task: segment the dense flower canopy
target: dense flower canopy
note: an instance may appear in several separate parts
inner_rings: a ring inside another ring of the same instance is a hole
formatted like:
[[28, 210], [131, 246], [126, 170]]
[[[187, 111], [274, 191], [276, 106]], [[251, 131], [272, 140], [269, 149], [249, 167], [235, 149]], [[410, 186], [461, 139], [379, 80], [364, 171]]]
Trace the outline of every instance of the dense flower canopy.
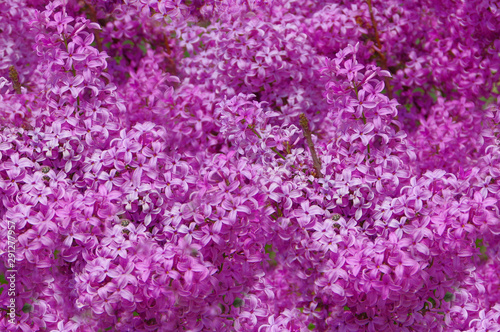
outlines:
[[352, 1], [280, 0], [57, 0], [53, 1], [13, 0], [0, 3], [0, 258], [0, 303], [7, 314], [0, 316], [0, 330], [23, 331], [500, 331], [500, 98], [500, 8], [494, 0], [356, 0]]

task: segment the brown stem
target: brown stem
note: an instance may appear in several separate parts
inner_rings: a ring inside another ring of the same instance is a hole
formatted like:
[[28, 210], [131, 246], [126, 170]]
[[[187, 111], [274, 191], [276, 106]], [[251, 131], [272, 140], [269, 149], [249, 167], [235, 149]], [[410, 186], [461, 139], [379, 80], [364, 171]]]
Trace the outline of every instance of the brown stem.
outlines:
[[304, 113], [300, 113], [300, 125], [302, 126], [303, 130], [304, 136], [306, 139], [308, 146], [310, 150], [313, 161], [313, 165], [315, 169], [315, 177], [319, 178], [323, 176], [321, 172], [321, 163], [316, 153], [314, 145], [312, 139], [312, 134], [309, 125], [309, 123]]
[[[91, 21], [94, 22], [98, 23], [97, 14], [96, 10], [95, 9], [90, 3], [86, 2], [84, 8], [83, 6], [83, 10], [87, 9], [88, 11], [87, 12]], [[100, 34], [99, 30], [96, 29], [93, 31], [95, 36], [96, 46], [100, 53], [101, 52], [103, 51], [102, 44], [102, 39], [100, 38]]]
[[170, 46], [169, 38], [165, 35], [164, 34], [164, 39], [163, 43], [166, 51], [168, 55], [167, 59], [168, 63], [167, 67], [168, 65], [167, 71], [168, 71], [174, 75], [177, 73], [176, 64], [172, 57], [173, 52]]
[[[382, 50], [382, 44], [380, 40], [380, 37], [378, 32], [377, 25], [373, 11], [372, 5], [372, 1], [371, 0], [367, 0], [367, 2], [369, 9], [370, 17], [372, 25], [374, 31], [375, 39], [378, 50], [374, 50], [379, 56], [381, 60], [381, 66], [383, 70], [388, 70], [387, 59], [385, 55], [381, 50]], [[392, 93], [392, 87], [390, 84], [389, 78], [388, 77], [384, 77], [384, 82], [387, 88], [389, 98], [392, 99], [393, 94]]]
[[10, 66], [9, 69], [9, 76], [12, 82], [14, 90], [15, 90], [17, 94], [21, 94], [21, 85], [19, 79], [18, 73], [14, 66]]

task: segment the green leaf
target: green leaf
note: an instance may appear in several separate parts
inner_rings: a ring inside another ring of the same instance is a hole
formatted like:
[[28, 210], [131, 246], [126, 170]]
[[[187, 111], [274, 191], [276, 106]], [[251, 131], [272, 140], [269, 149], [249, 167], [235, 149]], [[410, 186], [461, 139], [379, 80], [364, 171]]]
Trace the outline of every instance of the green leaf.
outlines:
[[481, 259], [486, 260], [488, 259], [488, 256], [486, 254], [487, 248], [484, 244], [483, 239], [478, 239], [475, 241], [476, 247], [480, 249], [481, 256], [480, 257]]
[[133, 313], [134, 318], [135, 317], [139, 316], [139, 313], [135, 311]]
[[434, 309], [436, 306], [436, 301], [433, 299], [435, 298], [429, 297], [428, 300], [432, 305]]
[[236, 308], [238, 308], [242, 306], [243, 304], [243, 300], [240, 298], [236, 297], [234, 301], [233, 302], [233, 306]]
[[453, 294], [449, 292], [447, 292], [444, 297], [444, 301], [446, 302], [450, 302], [453, 298]]
[[143, 53], [144, 56], [147, 52], [146, 44], [143, 42], [141, 42], [138, 46], [141, 50]]
[[0, 284], [8, 284], [8, 281], [6, 279], [4, 274], [0, 274]]
[[312, 323], [311, 322], [308, 326], [309, 331], [310, 330], [314, 330], [315, 329], [315, 325]]
[[54, 259], [58, 260], [56, 259], [58, 259], [58, 255], [60, 252], [60, 251], [56, 249], [55, 251], [54, 249]]
[[23, 306], [22, 310], [24, 313], [28, 313], [32, 311], [33, 308], [32, 305], [31, 305], [27, 303]]
[[130, 40], [126, 40], [121, 44], [125, 45], [129, 45], [134, 46], [134, 42]]
[[429, 92], [429, 94], [435, 103], [437, 100], [437, 96], [435, 92]]
[[276, 258], [276, 251], [275, 253], [272, 249], [272, 244], [266, 244], [264, 250], [265, 248], [265, 254], [266, 252], [269, 256], [269, 259], [271, 259], [267, 262], [272, 266], [277, 266], [277, 262], [275, 258]]

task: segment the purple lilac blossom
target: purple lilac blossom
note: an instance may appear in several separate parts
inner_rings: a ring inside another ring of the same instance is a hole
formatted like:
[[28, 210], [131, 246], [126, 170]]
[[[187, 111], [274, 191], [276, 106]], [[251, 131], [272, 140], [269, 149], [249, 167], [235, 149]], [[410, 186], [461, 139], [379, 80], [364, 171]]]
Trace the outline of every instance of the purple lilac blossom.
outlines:
[[[500, 6], [493, 0], [433, 1], [193, 0], [110, 1], [96, 0], [14, 0], [0, 3], [0, 258], [0, 303], [5, 310], [11, 298], [7, 290], [9, 225], [15, 224], [16, 317], [0, 316], [0, 330], [13, 331], [311, 331], [500, 331], [500, 139]], [[308, 120], [308, 131], [301, 126], [300, 117]]]

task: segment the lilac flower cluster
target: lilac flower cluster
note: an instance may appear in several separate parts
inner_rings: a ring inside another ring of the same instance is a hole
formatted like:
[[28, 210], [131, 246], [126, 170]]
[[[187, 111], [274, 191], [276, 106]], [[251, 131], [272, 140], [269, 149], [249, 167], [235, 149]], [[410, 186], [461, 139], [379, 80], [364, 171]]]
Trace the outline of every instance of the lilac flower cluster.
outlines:
[[[500, 7], [494, 0], [446, 1], [206, 0], [81, 0], [13, 0], [0, 4], [0, 235], [6, 240], [10, 224], [15, 223], [16, 249], [16, 320], [0, 316], [0, 330], [13, 331], [415, 331], [500, 331], [500, 97]], [[0, 241], [0, 304], [7, 309], [7, 241]]]

